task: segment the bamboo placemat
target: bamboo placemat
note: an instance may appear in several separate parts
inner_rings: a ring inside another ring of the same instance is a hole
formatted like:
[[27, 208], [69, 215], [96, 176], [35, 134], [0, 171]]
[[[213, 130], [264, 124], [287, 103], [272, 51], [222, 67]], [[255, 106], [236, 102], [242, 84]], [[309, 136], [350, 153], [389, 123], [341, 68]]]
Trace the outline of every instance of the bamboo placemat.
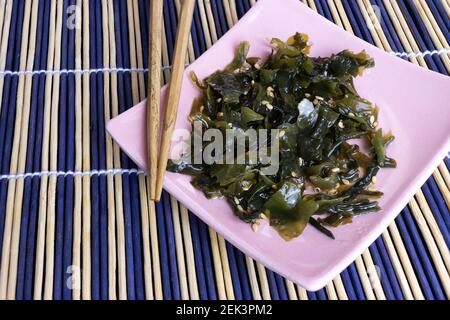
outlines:
[[[164, 192], [161, 204], [150, 205], [147, 178], [119, 149], [105, 132], [105, 122], [145, 98], [148, 54], [148, 0], [0, 0], [0, 299], [311, 299], [450, 299], [450, 159], [446, 158], [395, 221], [355, 262], [323, 289], [316, 292], [308, 292], [245, 256], [192, 214], [173, 197]], [[450, 71], [450, 0], [302, 0], [311, 8], [355, 35], [399, 57], [421, 66], [447, 75]], [[192, 62], [237, 22], [256, 1], [250, 0], [199, 0], [196, 7], [186, 63]], [[163, 66], [162, 83], [168, 82], [180, 0], [164, 0]]]

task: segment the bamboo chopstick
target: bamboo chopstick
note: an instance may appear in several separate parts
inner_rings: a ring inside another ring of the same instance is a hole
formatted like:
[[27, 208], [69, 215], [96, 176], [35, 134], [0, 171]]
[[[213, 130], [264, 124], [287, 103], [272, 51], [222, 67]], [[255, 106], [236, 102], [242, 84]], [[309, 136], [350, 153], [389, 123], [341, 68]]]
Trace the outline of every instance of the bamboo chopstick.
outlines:
[[163, 0], [151, 1], [150, 25], [149, 28], [150, 32], [149, 47], [149, 63], [148, 86], [147, 115], [148, 172], [150, 185], [150, 196], [153, 200], [156, 196], [157, 177], [158, 157], [158, 153], [160, 110], [160, 98], [161, 76], [162, 33], [163, 21]]
[[177, 112], [184, 70], [184, 64], [186, 57], [189, 37], [194, 10], [195, 0], [185, 0], [183, 3], [179, 23], [173, 59], [173, 64], [171, 78], [168, 93], [167, 105], [161, 141], [160, 154], [158, 165], [158, 169], [156, 189], [156, 193], [153, 199], [159, 201], [161, 197], [163, 181], [166, 169], [170, 145], [177, 115]]

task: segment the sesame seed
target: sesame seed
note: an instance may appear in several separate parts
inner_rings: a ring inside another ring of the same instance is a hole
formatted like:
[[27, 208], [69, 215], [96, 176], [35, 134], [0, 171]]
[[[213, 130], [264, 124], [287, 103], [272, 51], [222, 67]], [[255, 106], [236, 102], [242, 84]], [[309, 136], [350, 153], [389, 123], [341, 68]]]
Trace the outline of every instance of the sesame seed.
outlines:
[[293, 176], [294, 178], [298, 176], [296, 172], [292, 171], [291, 174], [292, 178]]
[[355, 114], [351, 112], [347, 115], [350, 117], [355, 117]]
[[241, 205], [237, 205], [237, 209], [241, 212], [245, 213], [245, 211]]
[[231, 128], [233, 127], [233, 124], [232, 123], [228, 123], [228, 127]]
[[242, 181], [241, 185], [243, 190], [246, 191], [247, 191], [251, 188], [252, 184], [252, 183], [246, 180]]
[[324, 99], [324, 98], [320, 96], [316, 96], [316, 99], [320, 101], [323, 101]]
[[375, 116], [372, 115], [369, 120], [371, 121], [369, 122], [373, 125], [375, 122]]
[[234, 72], [236, 74], [240, 72], [240, 71], [239, 67], [238, 69], [235, 69]]
[[269, 219], [265, 213], [261, 213], [261, 215], [260, 215], [263, 220], [269, 220]]
[[268, 110], [273, 110], [274, 107], [270, 104], [267, 104], [266, 106]]
[[329, 190], [328, 193], [330, 195], [336, 195], [337, 194], [337, 190], [335, 189], [331, 189], [333, 190]]
[[320, 193], [322, 190], [318, 187], [316, 187], [315, 190], [316, 192]]
[[234, 197], [234, 202], [237, 204], [241, 203], [240, 202], [238, 198], [236, 197]]
[[203, 112], [205, 108], [204, 108], [203, 104], [200, 108], [200, 112]]
[[224, 115], [224, 113], [222, 112], [218, 112], [217, 115], [217, 117], [223, 117]]
[[254, 66], [258, 71], [261, 67], [258, 63], [255, 63]]
[[307, 98], [311, 97], [311, 94], [307, 93], [305, 93], [305, 97]]
[[269, 104], [269, 102], [265, 100], [263, 100], [262, 99], [261, 104], [265, 106]]
[[345, 126], [342, 120], [341, 119], [338, 123], [338, 127], [342, 129], [346, 128], [345, 127]]
[[241, 72], [245, 72], [250, 70], [251, 69], [251, 65], [246, 62], [245, 62], [240, 69]]
[[313, 104], [316, 105], [320, 102], [316, 99], [314, 99]]
[[252, 79], [251, 84], [254, 85], [255, 83], [254, 79], [253, 81]]
[[299, 166], [303, 166], [304, 164], [304, 159], [300, 157], [299, 156], [298, 163], [299, 161]]
[[222, 100], [222, 98], [218, 98], [217, 101], [219, 104]]
[[272, 189], [276, 189], [274, 190], [278, 189], [277, 185], [275, 184], [274, 184], [272, 185]]
[[286, 132], [283, 130], [282, 129], [279, 133], [279, 136], [280, 138], [284, 136]]
[[346, 179], [342, 179], [342, 181], [344, 184], [345, 185], [349, 185], [350, 183], [350, 181]]
[[334, 168], [330, 171], [334, 173], [339, 173], [340, 172], [340, 168]]
[[372, 183], [375, 184], [376, 184], [377, 180], [377, 177], [375, 176], [373, 176], [371, 180]]
[[373, 124], [374, 127], [377, 127], [379, 125], [378, 121], [375, 121]]
[[252, 223], [251, 227], [254, 233], [255, 231], [255, 233], [258, 232], [259, 226], [260, 225], [256, 223]]

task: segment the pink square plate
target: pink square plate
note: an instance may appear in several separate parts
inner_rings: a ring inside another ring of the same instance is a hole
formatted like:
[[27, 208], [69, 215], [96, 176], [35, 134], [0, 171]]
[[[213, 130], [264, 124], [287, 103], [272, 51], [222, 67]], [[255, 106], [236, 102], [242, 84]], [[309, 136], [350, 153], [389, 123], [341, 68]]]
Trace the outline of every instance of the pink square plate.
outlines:
[[[249, 226], [238, 219], [224, 200], [207, 200], [202, 193], [193, 187], [188, 176], [170, 173], [166, 174], [164, 186], [166, 190], [226, 239], [245, 253], [266, 266], [309, 290], [317, 290], [324, 286], [345, 268], [373, 242], [394, 219], [450, 149], [450, 78], [425, 70], [385, 52], [363, 41], [331, 23], [296, 0], [260, 0], [233, 28], [186, 70], [180, 102], [177, 127], [191, 129], [187, 118], [194, 98], [200, 94], [188, 78], [189, 71], [194, 70], [200, 79], [225, 66], [232, 60], [236, 46], [245, 39], [251, 42], [250, 56], [267, 56], [271, 49], [267, 40], [273, 37], [286, 39], [297, 31], [308, 34], [313, 43], [311, 55], [324, 56], [346, 49], [357, 51], [366, 50], [375, 60], [376, 66], [357, 79], [356, 85], [360, 94], [380, 106], [380, 122], [383, 129], [391, 129], [397, 138], [388, 151], [390, 156], [398, 160], [398, 168], [394, 170], [382, 170], [378, 177], [378, 187], [386, 194], [381, 200], [382, 212], [360, 216], [351, 224], [334, 229], [336, 240], [330, 240], [311, 227], [307, 228], [302, 236], [287, 243], [268, 225], [263, 225], [256, 234]], [[145, 126], [146, 112], [145, 101], [108, 122], [108, 131], [125, 152], [142, 168], [146, 168], [146, 149]], [[163, 98], [166, 90], [162, 88]]]

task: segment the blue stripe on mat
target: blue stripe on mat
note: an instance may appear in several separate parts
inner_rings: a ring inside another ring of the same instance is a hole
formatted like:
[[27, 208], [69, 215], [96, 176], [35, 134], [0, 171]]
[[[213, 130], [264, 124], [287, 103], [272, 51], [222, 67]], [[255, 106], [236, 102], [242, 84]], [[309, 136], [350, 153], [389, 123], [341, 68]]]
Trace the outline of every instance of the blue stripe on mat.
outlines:
[[[2, 108], [0, 118], [0, 174], [9, 174], [11, 153], [15, 119], [16, 100], [18, 81], [18, 77], [11, 77], [6, 74], [4, 82], [2, 104]], [[20, 55], [24, 9], [24, 2], [20, 2], [14, 1], [10, 31], [16, 37], [10, 37], [9, 41], [6, 65], [6, 69], [19, 70], [19, 59], [15, 58]], [[4, 225], [5, 221], [8, 180], [4, 180], [0, 182], [0, 244], [0, 257], [2, 256], [3, 246]]]
[[[32, 191], [34, 181], [30, 179], [26, 179], [24, 183], [24, 189], [21, 230], [19, 250], [16, 299], [20, 300], [29, 298], [26, 281], [29, 276], [26, 270], [28, 259], [34, 263], [34, 255], [28, 255], [28, 250], [34, 253], [34, 237], [30, 239], [29, 234], [29, 230], [34, 231], [36, 218], [36, 210], [33, 210], [33, 201], [25, 200], [36, 198]], [[37, 132], [38, 123], [39, 119], [38, 114], [38, 109], [39, 90], [45, 81], [45, 76], [37, 75], [33, 75], [33, 86], [31, 94], [30, 117], [27, 151], [26, 172], [38, 171], [39, 168], [34, 169], [34, 157], [41, 149], [36, 145], [39, 135]], [[36, 31], [36, 45], [34, 68], [45, 68], [46, 62], [46, 47], [47, 43], [44, 39], [46, 31], [48, 28], [48, 21], [39, 25]], [[38, 20], [43, 22], [47, 9], [47, 1], [40, 2], [38, 13]], [[31, 245], [27, 246], [31, 239], [32, 241]]]
[[[72, 264], [73, 238], [73, 221], [74, 199], [74, 179], [72, 175], [66, 179], [67, 190], [66, 188], [66, 195], [65, 212], [68, 213], [65, 220], [64, 233], [63, 272], [63, 291], [62, 296], [64, 300], [72, 300], [72, 291], [68, 281], [70, 281], [71, 273], [69, 272]], [[68, 90], [68, 99], [67, 136], [66, 145], [67, 151], [66, 170], [75, 170], [75, 97], [75, 90]], [[68, 68], [73, 69], [75, 68], [75, 29], [71, 29], [69, 32], [69, 42], [68, 49], [69, 55], [68, 64]], [[75, 88], [75, 74], [68, 74], [68, 88]], [[74, 5], [76, 0], [71, 0], [69, 5]]]

